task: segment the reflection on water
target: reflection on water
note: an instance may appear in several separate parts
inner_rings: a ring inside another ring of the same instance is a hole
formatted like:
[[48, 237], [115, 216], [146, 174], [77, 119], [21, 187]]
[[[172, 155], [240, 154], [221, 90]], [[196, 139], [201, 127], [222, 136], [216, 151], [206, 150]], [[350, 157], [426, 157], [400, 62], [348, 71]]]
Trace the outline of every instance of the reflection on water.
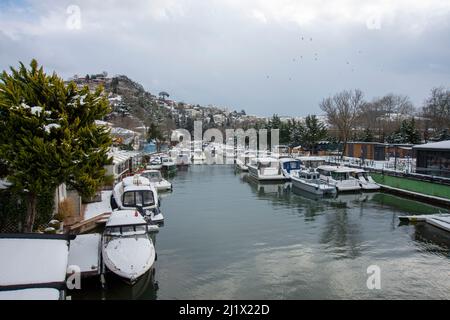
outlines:
[[82, 291], [76, 290], [68, 291], [67, 295], [72, 296], [72, 299], [76, 300], [81, 299], [85, 300], [90, 299], [101, 300], [99, 299], [118, 300], [155, 300], [157, 297], [158, 284], [155, 280], [155, 268], [153, 268], [144, 275], [132, 286], [127, 283], [123, 280], [110, 273], [106, 273], [106, 285], [103, 289], [98, 278], [84, 279], [82, 281]]
[[[450, 283], [449, 236], [423, 225], [399, 225], [398, 216], [411, 213], [434, 213], [440, 209], [413, 201], [381, 193], [365, 193], [345, 194], [332, 198], [317, 198], [292, 190], [289, 183], [259, 183], [244, 174], [234, 174], [232, 166], [191, 166], [187, 172], [179, 172], [172, 180], [174, 191], [163, 199], [162, 206], [165, 217], [165, 225], [157, 235], [157, 248], [158, 256], [156, 278], [159, 287], [156, 296], [160, 299], [350, 299], [450, 298]], [[367, 290], [367, 267], [375, 264], [381, 268], [382, 290]], [[139, 298], [156, 298], [155, 287], [149, 284]]]

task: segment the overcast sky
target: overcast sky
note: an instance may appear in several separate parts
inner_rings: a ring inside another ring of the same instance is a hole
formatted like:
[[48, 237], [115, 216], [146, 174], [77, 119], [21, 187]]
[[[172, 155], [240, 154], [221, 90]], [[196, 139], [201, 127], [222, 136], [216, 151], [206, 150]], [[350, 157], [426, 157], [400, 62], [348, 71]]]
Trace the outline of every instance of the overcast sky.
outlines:
[[299, 116], [320, 112], [318, 105], [323, 98], [345, 89], [360, 88], [368, 100], [391, 92], [408, 95], [416, 106], [421, 106], [433, 86], [450, 86], [450, 1], [436, 0], [367, 1], [355, 0], [332, 1], [270, 0], [179, 0], [117, 1], [113, 0], [91, 1], [54, 1], [36, 0], [8, 1], [0, 0], [0, 70], [19, 65], [18, 61], [29, 62], [33, 57], [49, 71], [55, 71], [64, 78], [106, 71], [111, 75], [125, 74], [155, 94], [163, 90], [169, 92], [174, 99], [190, 103], [213, 104], [264, 116], [273, 114]]

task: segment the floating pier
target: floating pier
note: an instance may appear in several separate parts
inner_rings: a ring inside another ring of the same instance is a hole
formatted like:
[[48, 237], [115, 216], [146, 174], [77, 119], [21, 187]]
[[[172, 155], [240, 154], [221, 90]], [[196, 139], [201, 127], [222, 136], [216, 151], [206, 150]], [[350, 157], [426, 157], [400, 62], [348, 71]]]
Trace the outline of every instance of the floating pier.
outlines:
[[98, 276], [100, 274], [101, 254], [101, 243], [102, 235], [99, 233], [94, 233], [92, 234], [87, 234], [79, 235], [71, 242], [69, 252], [69, 256], [68, 261], [69, 269], [71, 269], [71, 266], [76, 266], [78, 267], [82, 277]]

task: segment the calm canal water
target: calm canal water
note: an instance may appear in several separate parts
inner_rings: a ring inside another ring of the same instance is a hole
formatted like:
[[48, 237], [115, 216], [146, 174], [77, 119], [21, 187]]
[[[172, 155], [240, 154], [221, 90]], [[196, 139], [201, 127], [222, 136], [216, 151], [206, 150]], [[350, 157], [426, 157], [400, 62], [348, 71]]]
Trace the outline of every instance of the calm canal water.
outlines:
[[[415, 213], [433, 213], [439, 209], [413, 201], [381, 193], [373, 193], [340, 195], [336, 198], [315, 199], [303, 194], [293, 193], [287, 184], [258, 184], [243, 174], [235, 174], [232, 166], [191, 166], [187, 172], [180, 172], [172, 179], [174, 191], [162, 198], [162, 208], [165, 215], [165, 225], [156, 236], [157, 259], [154, 279], [149, 276], [131, 288], [120, 281], [109, 281], [107, 290], [99, 290], [97, 282], [86, 287], [72, 298], [171, 299], [383, 299], [450, 298], [450, 236], [436, 228], [424, 225], [399, 225], [398, 215]], [[367, 269], [372, 264], [381, 268], [381, 290], [368, 290], [366, 283], [368, 278]]]

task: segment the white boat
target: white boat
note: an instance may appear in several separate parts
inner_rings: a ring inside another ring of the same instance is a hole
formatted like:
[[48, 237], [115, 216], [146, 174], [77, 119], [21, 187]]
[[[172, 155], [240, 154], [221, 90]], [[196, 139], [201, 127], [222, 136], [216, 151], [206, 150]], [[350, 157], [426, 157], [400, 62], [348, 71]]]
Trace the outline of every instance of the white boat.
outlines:
[[112, 272], [133, 284], [143, 275], [148, 272], [154, 263], [156, 255], [154, 246], [152, 241], [148, 234], [148, 227], [147, 223], [141, 215], [135, 210], [122, 210], [118, 211], [114, 211], [109, 218], [106, 224], [102, 239], [102, 258], [107, 268]]
[[236, 168], [241, 171], [243, 172], [247, 172], [248, 170], [248, 166], [252, 159], [255, 159], [255, 154], [248, 151], [246, 151], [244, 152], [239, 154], [236, 160]]
[[441, 229], [445, 231], [450, 232], [450, 218], [449, 216], [445, 217], [443, 216], [439, 216], [441, 217], [430, 217], [426, 219], [426, 223], [427, 223]]
[[288, 157], [283, 158], [279, 159], [281, 171], [287, 179], [290, 179], [292, 174], [298, 173], [302, 170], [300, 161], [296, 159]]
[[272, 158], [255, 158], [257, 159], [252, 159], [248, 167], [249, 172], [250, 176], [260, 181], [283, 181], [287, 180], [280, 168], [280, 163], [278, 159]]
[[172, 185], [170, 182], [163, 178], [161, 172], [157, 170], [146, 170], [141, 173], [141, 176], [150, 180], [150, 183], [154, 186], [157, 191], [165, 191], [172, 190]]
[[358, 180], [350, 176], [350, 174], [355, 169], [345, 167], [341, 167], [331, 166], [323, 165], [325, 166], [319, 166], [317, 169], [320, 175], [320, 179], [327, 183], [335, 186], [338, 192], [353, 191], [358, 191], [362, 189]]
[[315, 171], [295, 171], [289, 176], [291, 177], [292, 185], [296, 188], [318, 195], [336, 195], [337, 191], [335, 186], [323, 182], [320, 178], [320, 174]]
[[272, 149], [271, 157], [277, 158], [278, 159], [290, 157], [289, 150], [289, 146], [285, 145], [276, 145], [278, 146], [274, 146], [273, 151]]
[[201, 149], [194, 149], [192, 158], [193, 162], [193, 164], [204, 164], [205, 160], [206, 160], [206, 156], [203, 150]]
[[380, 189], [380, 187], [373, 179], [369, 174], [368, 172], [362, 169], [353, 169], [353, 172], [351, 172], [351, 175], [355, 178], [359, 180], [360, 185], [363, 190], [376, 190]]
[[177, 171], [177, 167], [175, 161], [174, 163], [173, 159], [167, 156], [162, 156], [161, 159], [162, 164], [162, 168], [161, 170], [167, 173], [173, 173]]
[[147, 221], [147, 222], [158, 223], [163, 222], [164, 218], [159, 208], [160, 207], [157, 190], [155, 188], [150, 182], [150, 180], [139, 175], [136, 175], [125, 178], [114, 187], [112, 197], [112, 208], [122, 210], [133, 210], [138, 209]]
[[185, 153], [181, 153], [176, 157], [175, 162], [178, 168], [179, 167], [187, 167], [191, 163], [190, 156], [189, 154]]
[[162, 164], [161, 157], [157, 156], [155, 157], [151, 157], [149, 162], [147, 166], [146, 165], [146, 169], [153, 170], [161, 170], [162, 168]]
[[303, 167], [309, 169], [315, 169], [318, 167], [326, 164], [326, 159], [325, 157], [315, 156], [299, 156], [301, 157], [296, 157], [297, 160], [301, 160], [299, 161], [301, 162]]

